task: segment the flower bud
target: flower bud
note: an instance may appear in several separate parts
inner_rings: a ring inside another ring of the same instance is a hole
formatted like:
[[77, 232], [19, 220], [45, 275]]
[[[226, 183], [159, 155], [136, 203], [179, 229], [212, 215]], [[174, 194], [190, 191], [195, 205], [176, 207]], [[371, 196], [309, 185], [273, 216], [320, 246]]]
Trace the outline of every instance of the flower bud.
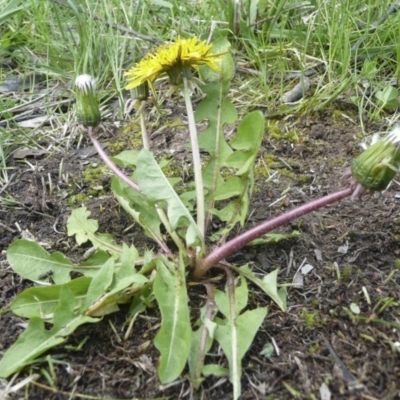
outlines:
[[79, 123], [85, 126], [97, 126], [101, 120], [101, 116], [98, 102], [97, 98], [95, 94], [95, 82], [93, 77], [89, 75], [85, 74], [77, 77], [75, 81], [76, 101], [76, 111], [77, 119]]
[[146, 81], [137, 86], [133, 88], [132, 89], [132, 98], [135, 99], [142, 101], [147, 99], [149, 96], [149, 86], [148, 81]]
[[362, 185], [365, 190], [378, 191], [382, 191], [386, 189], [391, 181], [397, 173], [400, 167], [400, 127], [396, 127], [386, 138], [379, 140], [370, 146], [353, 161], [351, 167], [352, 176], [358, 184]]

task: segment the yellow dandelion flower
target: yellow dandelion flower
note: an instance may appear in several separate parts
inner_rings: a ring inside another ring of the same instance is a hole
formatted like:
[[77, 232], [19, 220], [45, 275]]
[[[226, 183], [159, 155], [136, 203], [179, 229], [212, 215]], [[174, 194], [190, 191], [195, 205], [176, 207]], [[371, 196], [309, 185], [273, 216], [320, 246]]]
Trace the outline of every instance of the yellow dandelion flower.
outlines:
[[149, 82], [148, 83], [154, 93], [154, 88], [153, 83], [161, 74], [166, 73], [169, 77], [171, 84], [176, 85], [181, 84], [184, 77], [188, 79], [192, 79], [192, 69], [196, 69], [201, 65], [207, 65], [217, 72], [219, 68], [216, 63], [220, 60], [219, 56], [225, 53], [210, 53], [213, 44], [207, 45], [205, 41], [201, 41], [196, 37], [189, 39], [183, 39], [179, 36], [176, 42], [158, 47], [155, 52], [147, 54], [144, 58], [128, 71], [125, 74], [128, 81], [127, 90], [135, 88], [145, 82]]

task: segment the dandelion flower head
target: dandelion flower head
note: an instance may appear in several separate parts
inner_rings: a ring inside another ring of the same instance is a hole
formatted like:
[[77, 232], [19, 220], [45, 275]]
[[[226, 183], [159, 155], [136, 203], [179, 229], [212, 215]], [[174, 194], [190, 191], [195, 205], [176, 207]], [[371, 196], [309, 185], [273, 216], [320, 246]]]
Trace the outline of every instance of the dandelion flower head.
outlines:
[[212, 44], [207, 45], [205, 41], [201, 41], [196, 37], [189, 39], [183, 39], [179, 36], [177, 41], [173, 43], [160, 46], [154, 52], [147, 54], [144, 58], [128, 71], [125, 74], [128, 81], [127, 90], [132, 89], [147, 81], [154, 93], [154, 88], [153, 83], [161, 74], [166, 73], [169, 77], [171, 85], [178, 85], [182, 83], [184, 77], [188, 79], [192, 78], [192, 69], [196, 69], [201, 65], [206, 65], [217, 72], [219, 68], [216, 63], [220, 60], [219, 56], [224, 53], [209, 53], [213, 46]]

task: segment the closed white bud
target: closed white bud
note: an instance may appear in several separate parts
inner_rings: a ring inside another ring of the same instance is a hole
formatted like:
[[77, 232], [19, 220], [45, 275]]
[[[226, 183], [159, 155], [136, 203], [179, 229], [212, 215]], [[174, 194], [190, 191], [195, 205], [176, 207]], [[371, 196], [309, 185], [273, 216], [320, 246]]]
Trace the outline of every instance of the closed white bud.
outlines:
[[95, 81], [93, 77], [89, 75], [85, 74], [77, 77], [75, 81], [76, 103], [76, 111], [77, 119], [79, 123], [85, 126], [91, 126], [93, 127], [98, 126], [101, 120], [101, 117], [98, 100], [95, 93]]

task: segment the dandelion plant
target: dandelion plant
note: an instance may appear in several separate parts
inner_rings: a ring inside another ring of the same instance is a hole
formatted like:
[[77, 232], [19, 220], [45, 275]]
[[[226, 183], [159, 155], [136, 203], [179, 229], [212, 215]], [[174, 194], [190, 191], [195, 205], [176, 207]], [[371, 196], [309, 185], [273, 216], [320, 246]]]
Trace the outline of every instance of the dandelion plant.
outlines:
[[[136, 89], [148, 85], [154, 96], [163, 96], [157, 81], [167, 74], [170, 87], [183, 95], [188, 121], [188, 140], [192, 153], [194, 181], [177, 188], [178, 181], [164, 175], [161, 162], [153, 155], [142, 118], [143, 149], [139, 151], [127, 150], [111, 159], [98, 143], [100, 116], [93, 78], [87, 74], [76, 78], [77, 119], [107, 165], [114, 173], [112, 188], [115, 198], [147, 236], [153, 240], [154, 247], [137, 248], [135, 243], [117, 243], [112, 236], [99, 233], [97, 222], [84, 207], [73, 210], [67, 224], [68, 236], [74, 236], [79, 245], [90, 242], [95, 252], [90, 263], [76, 264], [60, 253], [50, 254], [37, 243], [19, 239], [9, 247], [7, 254], [10, 265], [19, 275], [42, 285], [25, 290], [9, 306], [15, 314], [31, 319], [28, 328], [7, 351], [0, 362], [0, 377], [7, 377], [30, 364], [49, 349], [62, 343], [80, 324], [99, 322], [103, 315], [117, 311], [121, 303], [130, 303], [133, 314], [145, 312], [150, 303], [157, 303], [162, 319], [154, 344], [161, 354], [158, 369], [161, 383], [169, 383], [181, 376], [187, 364], [189, 377], [194, 387], [199, 387], [209, 371], [221, 374], [221, 367], [213, 364], [207, 356], [214, 343], [218, 343], [227, 357], [229, 378], [233, 386], [233, 398], [238, 399], [241, 393], [242, 360], [268, 313], [268, 305], [252, 308], [248, 294], [249, 282], [263, 290], [282, 311], [286, 311], [286, 292], [277, 283], [277, 270], [264, 275], [256, 275], [249, 265], [230, 265], [226, 259], [239, 249], [265, 234], [301, 216], [350, 196], [357, 198], [368, 192], [385, 190], [400, 167], [400, 127], [358, 155], [344, 175], [343, 189], [298, 207], [248, 230], [244, 228], [254, 183], [253, 169], [265, 132], [264, 116], [258, 111], [251, 112], [238, 121], [237, 113], [229, 97], [229, 89], [234, 70], [228, 41], [223, 38], [211, 45], [196, 38], [188, 39], [178, 37], [177, 42], [163, 45], [148, 54], [125, 73], [128, 89]], [[191, 322], [187, 286], [187, 280], [204, 284], [207, 300], [195, 325]], [[207, 278], [212, 268], [219, 268], [226, 276], [226, 289], [216, 288]], [[194, 111], [192, 106], [193, 86], [201, 90], [202, 98]], [[228, 141], [224, 130], [226, 123], [236, 124], [236, 134]], [[49, 268], [53, 272], [51, 285], [39, 276]], [[207, 120], [207, 128], [199, 134], [196, 128], [196, 121]], [[221, 230], [211, 230], [211, 219], [221, 220]], [[71, 280], [71, 271], [80, 272], [83, 276]], [[238, 226], [243, 232], [235, 236], [233, 232]], [[200, 149], [207, 153], [207, 158], [201, 159]], [[45, 322], [53, 325], [49, 331], [45, 327]], [[134, 172], [127, 175], [126, 168]]]

